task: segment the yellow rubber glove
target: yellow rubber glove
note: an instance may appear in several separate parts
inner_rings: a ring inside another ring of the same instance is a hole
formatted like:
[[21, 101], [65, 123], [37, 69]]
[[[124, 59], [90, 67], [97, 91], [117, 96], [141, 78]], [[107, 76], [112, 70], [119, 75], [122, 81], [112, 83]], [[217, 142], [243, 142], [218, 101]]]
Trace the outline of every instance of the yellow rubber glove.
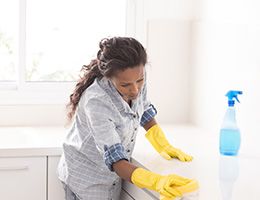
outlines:
[[[182, 190], [177, 188], [185, 187], [183, 186], [188, 185], [192, 182], [194, 182], [194, 180], [192, 180], [176, 175], [173, 174], [165, 176], [160, 175], [144, 169], [142, 168], [138, 168], [136, 169], [135, 169], [131, 176], [131, 181], [137, 186], [141, 188], [145, 188], [159, 192], [163, 197], [163, 198], [172, 199], [170, 200], [177, 198], [175, 197], [180, 197], [183, 195]], [[193, 188], [194, 192], [198, 187], [198, 186], [195, 188]]]
[[183, 152], [179, 149], [175, 148], [171, 145], [168, 142], [162, 130], [159, 125], [156, 124], [149, 129], [145, 135], [146, 137], [153, 146], [160, 154], [163, 157], [168, 160], [169, 160], [172, 158], [177, 158], [182, 161], [184, 162], [186, 161], [190, 161], [194, 158], [193, 157]]

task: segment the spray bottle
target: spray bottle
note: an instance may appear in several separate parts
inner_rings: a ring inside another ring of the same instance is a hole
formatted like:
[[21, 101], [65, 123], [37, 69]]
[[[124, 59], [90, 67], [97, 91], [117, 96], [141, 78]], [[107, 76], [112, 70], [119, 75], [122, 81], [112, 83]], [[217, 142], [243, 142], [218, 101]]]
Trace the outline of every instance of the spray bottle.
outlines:
[[240, 135], [240, 131], [237, 125], [236, 120], [236, 114], [234, 104], [235, 106], [235, 100], [240, 103], [237, 97], [237, 95], [241, 95], [243, 91], [236, 91], [230, 90], [226, 95], [228, 98], [228, 107], [226, 111], [222, 125], [220, 132], [220, 138], [219, 149], [221, 154], [224, 155], [228, 155], [233, 156], [237, 155], [240, 147], [240, 139], [241, 141]]

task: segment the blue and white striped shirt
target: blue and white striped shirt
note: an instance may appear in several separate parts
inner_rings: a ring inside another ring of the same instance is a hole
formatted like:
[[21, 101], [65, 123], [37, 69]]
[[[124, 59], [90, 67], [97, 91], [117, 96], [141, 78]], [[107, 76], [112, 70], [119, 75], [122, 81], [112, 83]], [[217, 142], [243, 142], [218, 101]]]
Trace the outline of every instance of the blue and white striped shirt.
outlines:
[[93, 84], [86, 89], [82, 95], [78, 106], [73, 124], [68, 133], [66, 140], [63, 145], [63, 153], [58, 168], [59, 179], [65, 183], [77, 194], [83, 198], [88, 198], [88, 189], [92, 185], [100, 184], [103, 185], [112, 185], [114, 181], [119, 178], [112, 168], [113, 163], [123, 159], [130, 160], [134, 146], [139, 125], [143, 126], [152, 119], [156, 115], [157, 111], [147, 98], [146, 81], [137, 98], [132, 103], [131, 107], [123, 99], [110, 80], [104, 77], [100, 80], [96, 79]]

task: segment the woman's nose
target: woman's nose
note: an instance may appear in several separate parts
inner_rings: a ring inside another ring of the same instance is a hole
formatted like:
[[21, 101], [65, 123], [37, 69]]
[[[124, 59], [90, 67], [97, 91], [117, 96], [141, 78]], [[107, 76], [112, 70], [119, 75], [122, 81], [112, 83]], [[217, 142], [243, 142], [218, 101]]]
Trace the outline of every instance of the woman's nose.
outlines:
[[131, 88], [131, 93], [136, 94], [138, 94], [139, 90], [138, 85], [137, 84], [133, 84], [133, 86]]

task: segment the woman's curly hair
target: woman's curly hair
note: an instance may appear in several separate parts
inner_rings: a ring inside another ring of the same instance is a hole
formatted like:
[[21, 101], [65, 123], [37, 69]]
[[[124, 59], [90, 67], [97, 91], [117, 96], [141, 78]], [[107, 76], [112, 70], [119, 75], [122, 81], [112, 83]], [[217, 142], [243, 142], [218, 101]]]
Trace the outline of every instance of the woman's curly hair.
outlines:
[[132, 68], [142, 64], [144, 66], [147, 62], [147, 55], [145, 50], [141, 43], [135, 39], [130, 37], [115, 37], [111, 38], [106, 38], [101, 40], [99, 44], [100, 49], [97, 54], [97, 58], [93, 60], [87, 65], [83, 65], [81, 70], [82, 74], [79, 79], [73, 92], [70, 96], [70, 101], [67, 105], [68, 112], [67, 116], [70, 122], [71, 121], [75, 113], [82, 94], [94, 81], [97, 78], [101, 79], [104, 76], [109, 78], [115, 75], [115, 73], [119, 71], [123, 71], [128, 68]]

